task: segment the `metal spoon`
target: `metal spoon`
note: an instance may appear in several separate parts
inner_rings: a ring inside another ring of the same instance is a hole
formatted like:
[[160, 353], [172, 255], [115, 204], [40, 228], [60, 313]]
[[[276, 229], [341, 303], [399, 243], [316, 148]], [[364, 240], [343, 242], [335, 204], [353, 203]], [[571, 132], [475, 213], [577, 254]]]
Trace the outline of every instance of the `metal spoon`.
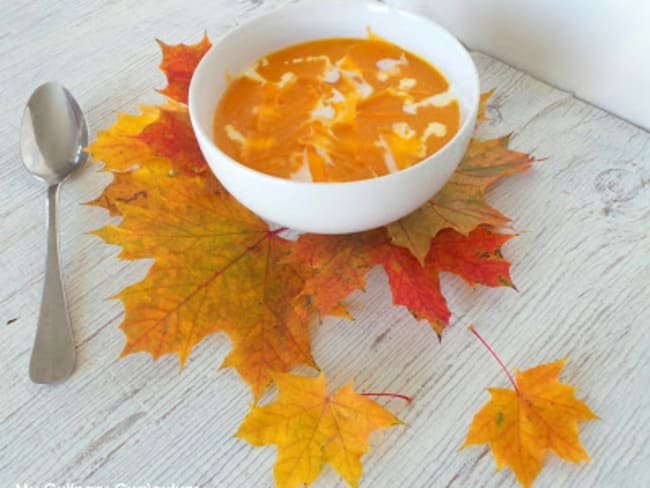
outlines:
[[37, 88], [30, 97], [23, 114], [21, 138], [21, 153], [24, 164], [28, 171], [38, 179], [48, 184], [47, 216], [48, 231], [45, 282], [36, 336], [30, 364], [30, 377], [33, 382], [48, 384], [64, 380], [73, 373], [75, 360], [75, 347], [62, 283], [57, 225], [57, 204], [60, 185], [71, 173], [85, 162], [87, 155], [82, 149], [88, 144], [87, 124], [78, 103], [64, 87], [56, 83], [46, 83]]

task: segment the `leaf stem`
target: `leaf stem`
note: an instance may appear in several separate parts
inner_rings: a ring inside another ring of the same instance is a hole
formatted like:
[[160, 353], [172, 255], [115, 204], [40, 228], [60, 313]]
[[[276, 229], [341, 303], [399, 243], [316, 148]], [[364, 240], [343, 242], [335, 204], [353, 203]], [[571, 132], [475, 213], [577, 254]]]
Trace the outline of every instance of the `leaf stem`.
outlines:
[[513, 386], [515, 390], [519, 394], [519, 389], [513, 377], [503, 362], [493, 349], [475, 329], [474, 327], [470, 325], [469, 329], [472, 333], [487, 349], [492, 355], [498, 363], [507, 376], [510, 382]]
[[288, 227], [281, 227], [274, 230], [269, 230], [269, 235], [274, 236], [272, 235], [276, 235], [288, 230]]
[[360, 393], [360, 395], [370, 397], [370, 396], [385, 397], [398, 398], [403, 400], [407, 402], [407, 404], [411, 404], [413, 400], [412, 399], [412, 398], [406, 395], [394, 393], [376, 392], [368, 392], [366, 393]]

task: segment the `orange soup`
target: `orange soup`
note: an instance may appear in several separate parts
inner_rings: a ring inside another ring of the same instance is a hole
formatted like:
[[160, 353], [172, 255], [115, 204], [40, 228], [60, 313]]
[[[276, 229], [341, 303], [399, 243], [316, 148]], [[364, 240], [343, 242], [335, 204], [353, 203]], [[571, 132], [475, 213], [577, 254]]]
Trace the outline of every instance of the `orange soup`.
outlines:
[[217, 146], [232, 158], [249, 167], [268, 174], [297, 181], [340, 182], [373, 178], [408, 168], [443, 147], [460, 128], [460, 109], [446, 79], [436, 68], [417, 56], [373, 35], [368, 39], [337, 38], [317, 40], [292, 46], [265, 56], [230, 82], [217, 107], [214, 122], [214, 136]]

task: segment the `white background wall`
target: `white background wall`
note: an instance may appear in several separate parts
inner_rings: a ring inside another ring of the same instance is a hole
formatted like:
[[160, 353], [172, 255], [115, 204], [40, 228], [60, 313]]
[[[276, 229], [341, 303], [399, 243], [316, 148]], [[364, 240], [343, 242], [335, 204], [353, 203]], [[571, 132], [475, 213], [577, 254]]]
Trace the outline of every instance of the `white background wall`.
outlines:
[[430, 16], [457, 36], [468, 46], [495, 56], [541, 79], [557, 86], [650, 130], [650, 0], [385, 0], [385, 2]]

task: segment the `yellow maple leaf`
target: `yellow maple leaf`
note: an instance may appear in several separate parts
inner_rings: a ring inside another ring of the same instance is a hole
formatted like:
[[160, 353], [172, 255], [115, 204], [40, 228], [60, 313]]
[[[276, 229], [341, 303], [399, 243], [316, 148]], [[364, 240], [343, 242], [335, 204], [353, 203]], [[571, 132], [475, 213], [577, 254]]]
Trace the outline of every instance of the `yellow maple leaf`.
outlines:
[[87, 202], [86, 205], [98, 206], [107, 209], [112, 217], [121, 215], [117, 204], [146, 205], [151, 182], [155, 181], [159, 178], [165, 178], [169, 176], [169, 166], [168, 162], [154, 157], [147, 162], [147, 166], [139, 168], [137, 171], [111, 172], [113, 180], [110, 184], [106, 186], [99, 197], [94, 200]]
[[145, 142], [138, 140], [135, 136], [139, 135], [144, 129], [159, 117], [159, 106], [140, 106], [141, 114], [118, 114], [118, 118], [114, 125], [108, 130], [99, 131], [96, 139], [85, 149], [90, 153], [94, 160], [104, 162], [104, 170], [123, 171], [131, 169], [147, 162], [153, 155], [151, 149]]
[[373, 431], [401, 424], [400, 420], [377, 403], [355, 392], [351, 383], [328, 395], [324, 375], [315, 378], [286, 374], [278, 374], [273, 376], [279, 391], [277, 400], [265, 406], [253, 406], [235, 435], [255, 446], [278, 445], [278, 453], [274, 473], [278, 488], [292, 488], [313, 482], [318, 476], [323, 466], [329, 464], [352, 486], [356, 487], [362, 473], [361, 456], [369, 450], [368, 437]]
[[463, 447], [478, 444], [489, 444], [498, 470], [508, 465], [524, 487], [530, 487], [542, 468], [545, 453], [550, 449], [563, 459], [576, 463], [590, 459], [579, 440], [578, 422], [598, 418], [585, 403], [575, 398], [575, 387], [558, 382], [558, 376], [565, 362], [565, 359], [545, 364], [523, 371], [516, 370], [516, 381], [510, 377], [515, 389], [489, 388], [491, 398], [474, 417]]

